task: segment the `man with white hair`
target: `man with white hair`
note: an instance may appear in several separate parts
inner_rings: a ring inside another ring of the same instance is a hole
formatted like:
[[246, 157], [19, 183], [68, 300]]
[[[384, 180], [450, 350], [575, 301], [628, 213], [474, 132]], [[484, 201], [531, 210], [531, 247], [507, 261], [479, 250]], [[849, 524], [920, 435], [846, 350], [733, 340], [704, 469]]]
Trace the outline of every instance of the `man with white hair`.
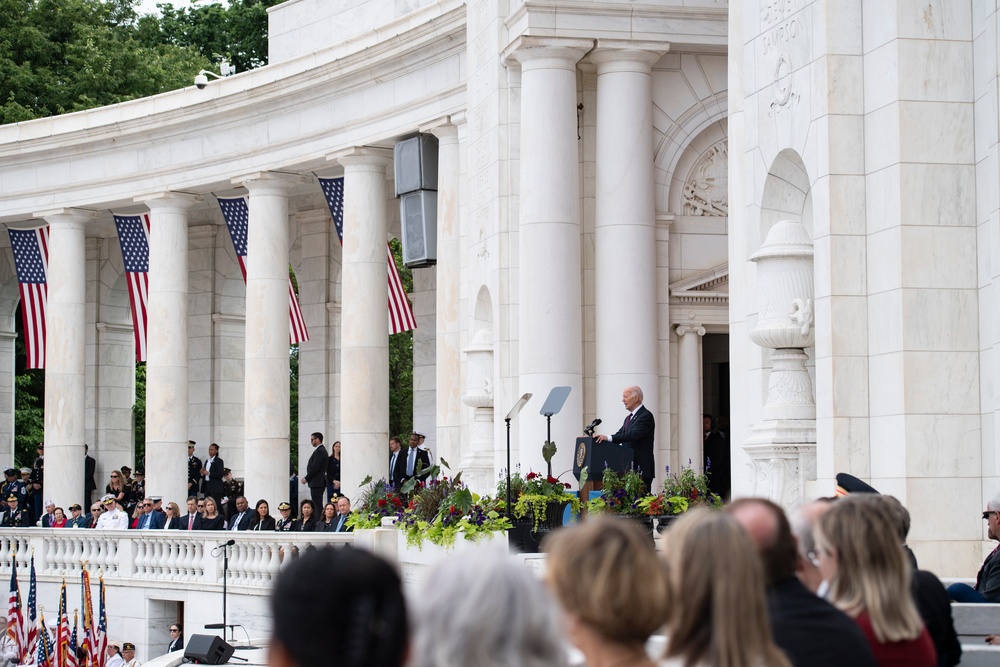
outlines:
[[[995, 603], [1000, 602], [1000, 544], [998, 544], [982, 563], [976, 578], [976, 585], [974, 589], [966, 584], [958, 583], [950, 585], [947, 590], [949, 598], [953, 601], [971, 603]], [[1000, 493], [996, 493], [989, 501], [985, 510], [982, 514], [983, 520], [987, 521], [987, 535], [988, 539], [1000, 542]]]
[[598, 442], [607, 441], [627, 446], [633, 450], [633, 464], [646, 485], [647, 490], [652, 489], [652, 481], [655, 476], [654, 445], [655, 422], [652, 412], [643, 406], [643, 391], [637, 386], [630, 386], [623, 390], [622, 402], [628, 413], [621, 428], [612, 435], [599, 434], [594, 438]]
[[52, 524], [55, 519], [54, 515], [54, 511], [56, 507], [55, 503], [51, 500], [45, 500], [44, 505], [45, 511], [40, 520], [40, 526], [44, 528], [48, 528], [52, 527]]

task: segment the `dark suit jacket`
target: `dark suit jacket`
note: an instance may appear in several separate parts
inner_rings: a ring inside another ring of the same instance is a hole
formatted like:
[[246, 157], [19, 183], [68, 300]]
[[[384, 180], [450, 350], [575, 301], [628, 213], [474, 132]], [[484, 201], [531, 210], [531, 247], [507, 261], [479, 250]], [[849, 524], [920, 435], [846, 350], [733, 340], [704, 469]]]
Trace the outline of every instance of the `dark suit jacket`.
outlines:
[[328, 454], [324, 444], [320, 444], [314, 448], [313, 452], [308, 461], [305, 478], [309, 488], [326, 488], [327, 484], [326, 479], [326, 474], [328, 466]]
[[635, 412], [627, 430], [624, 424], [612, 437], [613, 442], [628, 446], [633, 449], [633, 464], [643, 479], [651, 480], [655, 475], [654, 453], [655, 423], [652, 413], [642, 405]]
[[201, 483], [201, 476], [200, 471], [202, 467], [202, 461], [196, 456], [191, 456], [189, 459], [188, 496], [196, 495], [200, 489]]
[[96, 462], [94, 458], [86, 454], [85, 459], [85, 493], [88, 494], [92, 491], [97, 489], [97, 485], [95, 480], [96, 466]]
[[346, 521], [349, 515], [347, 516], [342, 516], [338, 514], [334, 519], [332, 523], [334, 526], [334, 532], [353, 532], [353, 527], [346, 526]]
[[[154, 511], [149, 513], [149, 524], [147, 529], [162, 529], [166, 520], [165, 515], [159, 512]], [[137, 528], [143, 525], [145, 519], [145, 515], [140, 515], [137, 520]]]
[[44, 514], [41, 519], [41, 527], [46, 528], [52, 527], [52, 522], [54, 519], [54, 514]]
[[984, 561], [977, 575], [977, 579], [975, 589], [991, 602], [1000, 602], [1000, 546], [993, 550]]
[[829, 603], [810, 592], [795, 576], [774, 584], [767, 592], [769, 613], [772, 621], [772, 632], [775, 642], [786, 654], [794, 667], [845, 667], [876, 667], [877, 663], [871, 647], [860, 627], [855, 621]]
[[168, 652], [174, 652], [172, 651], [182, 650], [184, 647], [183, 635], [178, 635], [178, 637], [170, 642], [168, 646]]
[[955, 630], [950, 603], [946, 589], [938, 578], [931, 572], [915, 569], [911, 583], [911, 591], [921, 616], [935, 646], [939, 667], [952, 667], [960, 662], [962, 649]]
[[708, 486], [711, 491], [724, 498], [729, 498], [731, 487], [731, 467], [730, 444], [721, 434], [713, 430], [704, 440], [703, 446], [704, 462], [704, 468], [708, 475]]
[[[200, 514], [196, 512], [194, 515], [193, 530], [200, 530], [201, 526], [202, 518]], [[180, 518], [180, 524], [179, 528], [182, 530], [187, 530], [190, 518], [191, 515], [186, 515]]]
[[276, 528], [276, 521], [273, 517], [267, 516], [263, 520], [259, 520], [259, 515], [254, 513], [249, 524], [248, 530], [255, 531], [274, 531]]
[[[224, 487], [223, 483], [224, 471], [224, 461], [217, 455], [208, 468], [207, 461], [205, 465], [209, 473], [209, 479], [203, 483], [203, 490], [205, 494], [217, 498], [224, 495]], [[223, 508], [218, 508], [221, 512]]]
[[[396, 457], [396, 464], [394, 468], [390, 467], [389, 474], [387, 480], [394, 488], [398, 489], [399, 487], [406, 478], [406, 469], [407, 451], [401, 448]], [[389, 452], [389, 464], [392, 465], [393, 452]]]
[[[242, 518], [239, 519], [238, 524], [235, 530], [240, 531], [245, 531], [249, 528], [250, 522], [254, 515], [253, 509], [248, 507], [243, 514]], [[236, 522], [239, 516], [239, 512], [235, 512], [231, 515], [230, 524], [226, 530], [233, 530], [232, 523]]]
[[[420, 474], [416, 476], [421, 480], [425, 479], [429, 473], [429, 470], [431, 466], [430, 455], [427, 450], [416, 448], [414, 467], [414, 473], [419, 467], [421, 471]], [[406, 466], [410, 448], [405, 448], [401, 451], [402, 459], [403, 475], [401, 479], [404, 483], [412, 476], [406, 474]]]

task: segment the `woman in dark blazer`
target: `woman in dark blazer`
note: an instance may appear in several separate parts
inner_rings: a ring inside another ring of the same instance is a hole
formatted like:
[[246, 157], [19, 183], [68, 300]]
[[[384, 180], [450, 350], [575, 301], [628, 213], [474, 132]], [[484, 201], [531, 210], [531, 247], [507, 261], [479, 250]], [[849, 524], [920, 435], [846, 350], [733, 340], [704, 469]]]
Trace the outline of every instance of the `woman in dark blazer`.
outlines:
[[226, 530], [226, 522], [222, 515], [218, 514], [218, 508], [213, 497], [205, 497], [205, 513], [202, 517], [200, 530]]
[[175, 623], [171, 625], [169, 630], [171, 639], [170, 643], [168, 645], [168, 653], [184, 649], [184, 643], [181, 624]]
[[179, 506], [174, 502], [170, 502], [166, 504], [166, 518], [162, 529], [168, 529], [179, 530], [185, 527], [181, 522], [179, 510]]
[[247, 530], [252, 531], [275, 531], [276, 520], [269, 513], [269, 507], [266, 500], [262, 499], [257, 501], [254, 514], [251, 518]]
[[342, 495], [340, 479], [341, 477], [341, 445], [340, 441], [336, 441], [333, 445], [328, 461], [327, 479], [328, 485], [328, 493], [327, 498], [328, 502], [332, 502], [336, 497]]
[[322, 517], [316, 525], [315, 532], [336, 532], [337, 520], [337, 513], [334, 505], [332, 502], [325, 505]]
[[315, 532], [318, 520], [315, 514], [315, 507], [311, 499], [306, 499], [301, 502], [300, 517], [293, 530], [301, 532]]

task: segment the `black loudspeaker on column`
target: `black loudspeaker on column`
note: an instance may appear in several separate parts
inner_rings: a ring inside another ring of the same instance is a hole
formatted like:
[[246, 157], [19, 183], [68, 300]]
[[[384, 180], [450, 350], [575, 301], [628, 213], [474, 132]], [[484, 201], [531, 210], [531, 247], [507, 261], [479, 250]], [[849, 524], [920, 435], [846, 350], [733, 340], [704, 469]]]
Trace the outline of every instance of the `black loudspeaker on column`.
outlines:
[[408, 268], [430, 267], [436, 264], [436, 230], [438, 162], [438, 142], [432, 135], [420, 134], [396, 143], [394, 149], [394, 170], [396, 195], [400, 202], [403, 261]]
[[235, 648], [216, 635], [202, 635], [196, 634], [185, 639], [184, 658], [204, 664], [217, 665], [226, 663], [233, 655]]

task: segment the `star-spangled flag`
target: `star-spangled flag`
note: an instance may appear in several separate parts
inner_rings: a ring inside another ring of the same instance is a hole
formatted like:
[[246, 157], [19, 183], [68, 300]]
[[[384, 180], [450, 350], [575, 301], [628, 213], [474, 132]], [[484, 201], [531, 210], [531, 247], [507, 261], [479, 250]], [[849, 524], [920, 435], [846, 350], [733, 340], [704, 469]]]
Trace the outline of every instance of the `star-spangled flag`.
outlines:
[[[237, 198], [218, 198], [219, 203], [234, 245], [243, 277], [246, 283], [246, 259], [248, 248], [249, 207], [246, 197]], [[309, 340], [307, 328], [295, 293], [291, 269], [289, 269], [288, 289], [289, 293], [289, 338], [291, 345]]]
[[15, 644], [18, 659], [23, 655], [25, 638], [23, 616], [16, 569], [16, 553], [12, 558], [12, 563], [7, 621], [7, 634]]
[[48, 225], [36, 229], [24, 230], [8, 229], [18, 279], [22, 309], [22, 319], [25, 336], [26, 356], [26, 369], [40, 369], [45, 367], [46, 315], [47, 285], [46, 281], [49, 237]]
[[73, 626], [69, 642], [69, 649], [67, 655], [67, 667], [79, 667], [79, 661], [77, 656], [78, 646], [78, 614], [77, 610], [74, 610], [74, 615]]
[[33, 553], [30, 560], [29, 592], [27, 601], [28, 611], [28, 615], [25, 621], [25, 625], [27, 629], [25, 648], [26, 655], [34, 655], [37, 649], [37, 623], [38, 619], [37, 610], [37, 590], [34, 560]]
[[37, 657], [35, 663], [36, 667], [58, 667], [53, 655], [54, 651], [54, 647], [52, 639], [45, 625], [44, 614], [39, 617], [39, 628], [37, 646]]
[[136, 361], [141, 362], [146, 360], [147, 346], [148, 311], [149, 255], [150, 218], [148, 214], [129, 216], [114, 215], [114, 217], [128, 281], [128, 289], [132, 315], [136, 354]]
[[[388, 291], [389, 333], [394, 334], [412, 330], [417, 328], [411, 305], [407, 297], [391, 248], [387, 242], [387, 269]], [[328, 179], [319, 178], [320, 183], [327, 204], [332, 216], [339, 241], [343, 245], [343, 229], [344, 177]]]
[[68, 667], [68, 656], [70, 641], [70, 633], [67, 608], [66, 591], [65, 579], [63, 580], [60, 595], [59, 612], [59, 616], [56, 634], [54, 663], [59, 667]]
[[105, 588], [103, 577], [99, 577], [99, 601], [98, 624], [95, 633], [95, 639], [91, 664], [95, 667], [105, 667], [107, 656], [106, 650], [108, 645], [107, 626], [107, 618], [105, 602]]

